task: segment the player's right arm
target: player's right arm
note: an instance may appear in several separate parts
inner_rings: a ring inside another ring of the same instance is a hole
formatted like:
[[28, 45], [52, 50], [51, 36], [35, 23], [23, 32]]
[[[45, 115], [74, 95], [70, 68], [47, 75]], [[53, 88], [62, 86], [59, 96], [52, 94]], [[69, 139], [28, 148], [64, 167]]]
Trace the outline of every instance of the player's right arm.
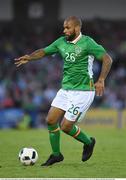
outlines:
[[25, 55], [18, 58], [15, 58], [15, 63], [18, 68], [20, 65], [28, 63], [29, 61], [36, 60], [40, 59], [47, 55], [51, 55], [56, 53], [58, 52], [58, 48], [57, 48], [61, 38], [58, 39], [48, 46], [42, 49], [39, 49], [28, 55]]
[[37, 50], [32, 53], [31, 54], [22, 56], [18, 58], [15, 58], [15, 63], [17, 67], [18, 67], [23, 64], [25, 64], [32, 60], [37, 60], [43, 58], [45, 55], [45, 51], [43, 49], [39, 49]]

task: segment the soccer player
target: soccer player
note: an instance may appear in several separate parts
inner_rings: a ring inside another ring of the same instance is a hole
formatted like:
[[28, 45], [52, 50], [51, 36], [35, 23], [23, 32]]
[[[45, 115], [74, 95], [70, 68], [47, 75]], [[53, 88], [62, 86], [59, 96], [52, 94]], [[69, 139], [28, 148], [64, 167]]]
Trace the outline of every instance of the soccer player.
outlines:
[[[30, 54], [15, 59], [15, 63], [17, 67], [30, 61], [39, 59], [45, 56], [54, 54], [59, 52], [64, 62], [62, 85], [61, 89], [57, 93], [57, 94], [52, 103], [46, 119], [47, 124], [49, 132], [50, 142], [52, 150], [52, 153], [47, 160], [42, 166], [48, 166], [58, 162], [63, 161], [64, 158], [60, 150], [60, 132], [61, 130], [83, 144], [82, 161], [87, 161], [91, 157], [96, 141], [94, 137], [90, 137], [84, 132], [75, 124], [81, 120], [84, 116], [86, 112], [89, 108], [94, 99], [95, 92], [97, 96], [102, 96], [104, 91], [104, 82], [110, 70], [112, 62], [111, 58], [103, 47], [95, 42], [90, 36], [82, 35], [81, 30], [82, 23], [80, 19], [74, 16], [70, 16], [64, 20], [64, 35], [45, 48], [37, 50]], [[98, 80], [94, 85], [93, 78], [93, 73], [92, 69], [94, 57], [98, 60], [102, 61], [102, 66], [100, 74]], [[58, 123], [60, 118], [62, 118], [61, 124]]]

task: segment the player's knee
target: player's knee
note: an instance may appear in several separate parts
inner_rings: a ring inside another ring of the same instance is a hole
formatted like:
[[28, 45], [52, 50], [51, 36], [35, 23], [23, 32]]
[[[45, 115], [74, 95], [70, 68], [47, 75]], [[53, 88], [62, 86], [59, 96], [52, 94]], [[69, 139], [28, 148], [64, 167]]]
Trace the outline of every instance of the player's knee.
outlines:
[[50, 117], [52, 116], [47, 116], [46, 119], [46, 123], [49, 125], [51, 125], [55, 123], [53, 118]]
[[67, 133], [69, 133], [71, 131], [72, 127], [68, 125], [61, 125], [60, 129], [64, 132]]

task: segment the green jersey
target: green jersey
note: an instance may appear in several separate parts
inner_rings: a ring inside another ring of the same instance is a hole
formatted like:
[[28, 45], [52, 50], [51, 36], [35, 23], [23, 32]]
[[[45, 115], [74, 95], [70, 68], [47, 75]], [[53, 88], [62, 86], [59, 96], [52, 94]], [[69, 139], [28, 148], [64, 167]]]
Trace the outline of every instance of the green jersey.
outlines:
[[76, 43], [68, 42], [65, 37], [61, 37], [45, 48], [44, 49], [45, 54], [48, 55], [59, 53], [64, 61], [63, 75], [62, 84], [62, 89], [69, 90], [94, 90], [93, 76], [93, 72], [92, 70], [94, 57], [99, 60], [101, 59], [106, 52], [104, 48], [100, 45], [98, 44], [91, 38], [89, 36], [81, 35], [79, 40]]

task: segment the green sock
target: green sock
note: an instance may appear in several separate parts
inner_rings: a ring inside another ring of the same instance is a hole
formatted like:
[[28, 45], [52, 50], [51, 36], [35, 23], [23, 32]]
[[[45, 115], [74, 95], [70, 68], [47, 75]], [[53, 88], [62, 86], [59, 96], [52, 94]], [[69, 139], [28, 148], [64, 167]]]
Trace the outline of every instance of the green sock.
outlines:
[[78, 126], [73, 125], [73, 128], [72, 129], [68, 134], [73, 137], [77, 140], [85, 144], [90, 144], [91, 142], [91, 141], [90, 137], [83, 132], [82, 132]]
[[54, 155], [57, 156], [60, 154], [60, 130], [58, 124], [54, 124], [56, 125], [48, 125], [49, 134], [50, 142], [52, 149]]

